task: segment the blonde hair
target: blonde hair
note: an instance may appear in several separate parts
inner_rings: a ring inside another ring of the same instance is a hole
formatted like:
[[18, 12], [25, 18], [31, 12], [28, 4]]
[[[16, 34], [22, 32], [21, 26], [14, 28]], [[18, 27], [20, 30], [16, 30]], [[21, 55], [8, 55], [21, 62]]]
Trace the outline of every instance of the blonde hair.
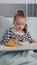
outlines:
[[[14, 21], [18, 18], [16, 17], [21, 17], [26, 19], [26, 16], [22, 10], [18, 10], [14, 17]], [[27, 29], [27, 24], [25, 24], [25, 26], [23, 30], [26, 35]]]

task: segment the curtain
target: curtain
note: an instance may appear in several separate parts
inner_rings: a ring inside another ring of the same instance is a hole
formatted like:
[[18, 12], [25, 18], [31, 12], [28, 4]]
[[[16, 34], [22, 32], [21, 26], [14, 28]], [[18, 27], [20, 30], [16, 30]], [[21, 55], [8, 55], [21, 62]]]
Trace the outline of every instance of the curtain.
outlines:
[[37, 17], [37, 4], [27, 4], [27, 9], [26, 7], [27, 11], [26, 12], [28, 17]]

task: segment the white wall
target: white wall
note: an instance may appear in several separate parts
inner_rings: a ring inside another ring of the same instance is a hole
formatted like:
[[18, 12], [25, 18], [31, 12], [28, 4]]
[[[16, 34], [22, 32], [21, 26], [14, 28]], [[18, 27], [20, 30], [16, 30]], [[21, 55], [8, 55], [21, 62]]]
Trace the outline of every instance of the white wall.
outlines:
[[0, 3], [35, 3], [35, 0], [0, 0]]
[[37, 4], [37, 0], [36, 0], [36, 4]]
[[26, 0], [0, 0], [0, 3], [25, 3]]
[[35, 2], [35, 0], [26, 0], [26, 4], [31, 4], [29, 3], [34, 4]]

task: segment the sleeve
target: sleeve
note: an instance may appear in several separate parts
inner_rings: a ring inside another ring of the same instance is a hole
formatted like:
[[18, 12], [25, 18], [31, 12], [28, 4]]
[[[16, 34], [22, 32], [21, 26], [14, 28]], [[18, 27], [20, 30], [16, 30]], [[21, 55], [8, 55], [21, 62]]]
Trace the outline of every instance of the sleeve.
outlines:
[[27, 32], [27, 40], [30, 41], [31, 44], [32, 38], [29, 32]]
[[12, 33], [11, 35], [12, 32], [10, 28], [8, 31], [7, 29], [5, 34], [4, 32], [4, 35], [1, 41], [1, 44], [5, 44], [8, 40], [12, 38]]

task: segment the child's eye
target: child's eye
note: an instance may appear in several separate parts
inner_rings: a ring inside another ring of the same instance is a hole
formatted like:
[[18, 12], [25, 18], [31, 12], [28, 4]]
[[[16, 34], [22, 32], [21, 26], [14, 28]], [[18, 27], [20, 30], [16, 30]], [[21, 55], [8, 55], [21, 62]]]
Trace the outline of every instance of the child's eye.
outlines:
[[19, 25], [18, 23], [17, 25]]
[[24, 25], [23, 23], [22, 25]]
[[19, 25], [18, 23], [17, 25]]

